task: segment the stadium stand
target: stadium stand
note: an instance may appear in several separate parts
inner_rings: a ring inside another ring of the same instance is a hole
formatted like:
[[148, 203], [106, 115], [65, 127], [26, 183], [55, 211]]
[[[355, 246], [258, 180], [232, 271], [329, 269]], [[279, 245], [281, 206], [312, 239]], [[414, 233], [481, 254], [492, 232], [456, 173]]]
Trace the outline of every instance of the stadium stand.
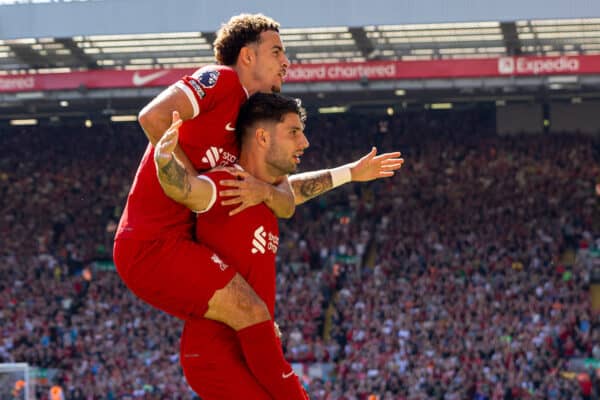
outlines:
[[[591, 312], [589, 289], [593, 259], [582, 257], [600, 247], [594, 186], [600, 171], [600, 141], [597, 137], [568, 132], [553, 134], [497, 136], [493, 115], [480, 111], [408, 112], [385, 117], [349, 114], [310, 117], [307, 132], [312, 145], [303, 159], [302, 170], [331, 166], [356, 158], [377, 143], [382, 150], [401, 149], [407, 162], [395, 178], [366, 185], [348, 185], [298, 208], [293, 220], [282, 221], [279, 260], [277, 319], [283, 331], [286, 357], [305, 370], [304, 380], [312, 399], [590, 399], [600, 395], [600, 382], [592, 369], [588, 375], [575, 375], [570, 363], [575, 359], [600, 358], [600, 319]], [[183, 378], [178, 363], [179, 322], [143, 304], [129, 293], [111, 267], [112, 238], [135, 168], [145, 145], [145, 137], [136, 124], [111, 124], [88, 128], [44, 127], [0, 128], [0, 189], [2, 214], [0, 221], [0, 362], [26, 362], [43, 370], [45, 379], [38, 379], [37, 398], [48, 399], [50, 386], [61, 385], [67, 399], [194, 399]], [[332, 365], [331, 373], [317, 377], [308, 370], [315, 364]], [[340, 151], [336, 138], [343, 133], [345, 151]]]

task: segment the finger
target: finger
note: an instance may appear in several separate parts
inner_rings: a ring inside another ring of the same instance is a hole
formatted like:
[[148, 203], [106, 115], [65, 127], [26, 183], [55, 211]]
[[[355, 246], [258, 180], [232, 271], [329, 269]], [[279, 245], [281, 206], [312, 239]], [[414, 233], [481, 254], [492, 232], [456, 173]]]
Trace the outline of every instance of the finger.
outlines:
[[241, 198], [239, 197], [231, 199], [221, 201], [221, 205], [225, 206], [238, 204], [243, 202]]
[[159, 140], [160, 145], [177, 143], [178, 139], [177, 131], [176, 129], [172, 131], [171, 130], [167, 131]]
[[394, 163], [382, 164], [380, 167], [380, 169], [384, 169], [393, 170], [401, 168], [403, 164], [403, 162], [397, 162], [399, 163]]
[[242, 204], [242, 205], [235, 209], [229, 212], [229, 216], [232, 216], [237, 214], [246, 209], [248, 206], [244, 204]]
[[377, 152], [377, 149], [374, 145], [371, 150], [365, 157], [367, 159], [372, 159], [376, 156]]
[[396, 174], [392, 171], [380, 171], [379, 173], [379, 177], [383, 178], [387, 177], [391, 177], [395, 175]]
[[399, 170], [402, 166], [403, 165], [400, 165], [396, 166], [382, 167], [378, 170], [387, 172]]
[[161, 149], [172, 146], [173, 144], [177, 142], [176, 138], [171, 135], [167, 133], [161, 138], [157, 144], [157, 148]]
[[170, 126], [166, 133], [171, 135], [175, 133], [178, 133], [178, 129], [179, 129], [183, 122], [180, 118], [179, 120], [173, 122]]
[[157, 149], [158, 154], [165, 155], [169, 155], [172, 153], [176, 146], [177, 142], [176, 140], [167, 140], [160, 143]]
[[240, 196], [240, 190], [224, 190], [219, 192], [219, 196], [224, 197], [231, 197], [236, 196], [236, 197]]
[[390, 153], [387, 153], [381, 154], [373, 158], [376, 160], [384, 160], [396, 158], [396, 159], [401, 156], [401, 152], [394, 152]]
[[156, 155], [161, 156], [168, 156], [172, 155], [173, 152], [169, 150], [170, 149], [166, 146], [160, 146], [156, 148], [155, 153]]
[[404, 159], [403, 159], [399, 158], [401, 159], [396, 159], [386, 160], [379, 163], [379, 165], [391, 165], [400, 164], [404, 163]]
[[155, 158], [162, 158], [160, 159], [170, 158], [175, 147], [177, 142], [175, 139], [170, 139], [167, 137], [163, 137], [157, 144], [155, 151]]
[[178, 140], [178, 129], [183, 121], [179, 120], [171, 125], [171, 126], [160, 139], [159, 142], [160, 147], [164, 147], [167, 151], [171, 152], [177, 144]]
[[181, 121], [180, 115], [179, 115], [178, 111], [173, 111], [172, 114], [172, 123], [176, 123], [177, 121]]
[[230, 173], [238, 178], [246, 179], [249, 175], [247, 172], [239, 170], [240, 169], [234, 168], [230, 168], [232, 169], [230, 172]]
[[239, 188], [245, 182], [238, 180], [221, 180], [220, 183], [220, 185], [224, 186], [233, 187]]
[[222, 166], [217, 168], [219, 169], [217, 170], [221, 170], [226, 171], [233, 175], [237, 175], [237, 172], [240, 172], [239, 169], [229, 166]]

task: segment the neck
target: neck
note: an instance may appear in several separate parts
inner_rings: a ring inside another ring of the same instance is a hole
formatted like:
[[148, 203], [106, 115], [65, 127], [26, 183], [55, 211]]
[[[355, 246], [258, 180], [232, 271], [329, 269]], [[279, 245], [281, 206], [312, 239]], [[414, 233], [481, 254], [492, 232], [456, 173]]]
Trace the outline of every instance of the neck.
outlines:
[[[282, 176], [275, 172], [265, 163], [263, 158], [259, 157], [255, 154], [253, 154], [253, 150], [248, 149], [244, 149], [241, 153], [239, 164], [244, 170], [256, 178], [270, 184], [273, 184], [281, 180]], [[261, 160], [263, 161], [256, 161]]]
[[242, 68], [238, 65], [231, 66], [237, 73], [241, 84], [246, 90], [250, 96], [260, 91], [258, 86], [256, 82], [253, 78], [250, 72], [246, 69]]

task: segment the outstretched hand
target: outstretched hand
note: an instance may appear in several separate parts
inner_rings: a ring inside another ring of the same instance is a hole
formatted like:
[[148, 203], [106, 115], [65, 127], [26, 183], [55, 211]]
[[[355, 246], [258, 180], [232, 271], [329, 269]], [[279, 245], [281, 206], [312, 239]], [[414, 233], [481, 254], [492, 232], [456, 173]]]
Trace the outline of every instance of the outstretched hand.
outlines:
[[168, 164], [173, 158], [173, 153], [178, 142], [178, 130], [182, 123], [182, 121], [177, 111], [173, 111], [172, 116], [172, 124], [155, 145], [154, 154], [154, 158], [157, 168], [158, 169], [162, 168]]
[[377, 155], [377, 148], [373, 147], [369, 153], [357, 161], [350, 165], [352, 177], [352, 181], [363, 182], [381, 178], [385, 178], [393, 176], [395, 172], [402, 167], [404, 160], [399, 152], [386, 153]]

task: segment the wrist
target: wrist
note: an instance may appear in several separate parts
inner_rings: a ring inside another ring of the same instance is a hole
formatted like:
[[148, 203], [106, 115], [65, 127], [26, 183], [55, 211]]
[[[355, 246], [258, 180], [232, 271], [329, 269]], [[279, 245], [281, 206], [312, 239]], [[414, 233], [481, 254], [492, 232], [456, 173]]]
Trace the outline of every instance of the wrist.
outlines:
[[349, 182], [352, 181], [352, 174], [351, 169], [349, 165], [345, 165], [343, 166], [337, 167], [330, 170], [332, 181], [332, 187], [334, 188]]

